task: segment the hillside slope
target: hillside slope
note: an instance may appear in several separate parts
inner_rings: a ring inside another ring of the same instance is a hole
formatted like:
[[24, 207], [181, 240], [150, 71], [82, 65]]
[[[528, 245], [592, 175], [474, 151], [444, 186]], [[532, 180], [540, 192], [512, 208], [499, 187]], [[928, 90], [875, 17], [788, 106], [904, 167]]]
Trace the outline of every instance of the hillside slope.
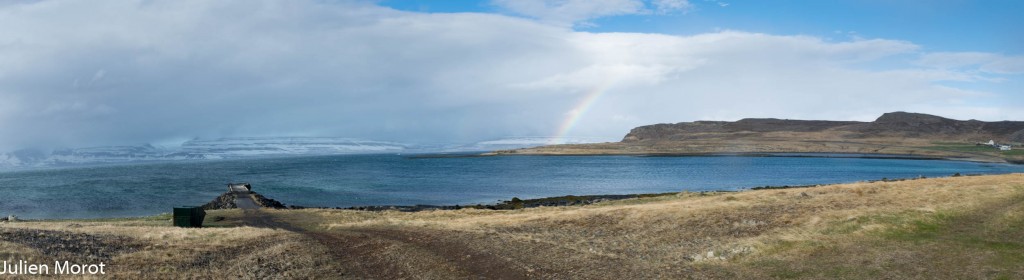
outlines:
[[1024, 154], [1019, 151], [1000, 151], [992, 147], [975, 144], [992, 140], [998, 143], [1018, 145], [1024, 141], [1024, 121], [987, 122], [975, 120], [962, 121], [932, 115], [902, 112], [885, 113], [873, 122], [766, 119], [743, 119], [735, 122], [717, 121], [701, 121], [650, 125], [634, 128], [620, 142], [576, 145], [554, 145], [526, 149], [498, 151], [493, 154], [707, 154], [730, 153], [851, 153], [904, 155], [1002, 162], [1007, 161], [1015, 162], [1024, 160]]

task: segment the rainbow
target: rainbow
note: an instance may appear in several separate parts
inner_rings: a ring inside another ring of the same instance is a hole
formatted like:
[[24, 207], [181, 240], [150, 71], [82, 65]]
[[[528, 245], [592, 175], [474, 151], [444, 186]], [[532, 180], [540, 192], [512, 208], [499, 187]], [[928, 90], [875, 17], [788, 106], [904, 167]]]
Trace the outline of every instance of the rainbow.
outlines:
[[565, 114], [566, 116], [562, 121], [555, 134], [555, 137], [551, 139], [549, 144], [559, 144], [557, 142], [567, 136], [568, 134], [580, 120], [591, 108], [614, 84], [613, 79], [605, 79], [605, 80], [587, 91], [582, 99]]

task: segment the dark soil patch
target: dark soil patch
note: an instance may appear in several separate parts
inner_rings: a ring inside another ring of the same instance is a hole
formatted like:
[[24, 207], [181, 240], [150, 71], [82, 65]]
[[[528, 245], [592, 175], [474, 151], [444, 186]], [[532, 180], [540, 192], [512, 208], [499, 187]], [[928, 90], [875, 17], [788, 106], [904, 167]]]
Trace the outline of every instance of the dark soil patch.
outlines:
[[91, 263], [107, 262], [116, 255], [138, 251], [144, 245], [131, 238], [122, 236], [104, 235], [96, 235], [61, 231], [26, 229], [15, 229], [9, 228], [0, 230], [0, 239], [30, 247], [39, 251], [44, 255], [64, 260]]

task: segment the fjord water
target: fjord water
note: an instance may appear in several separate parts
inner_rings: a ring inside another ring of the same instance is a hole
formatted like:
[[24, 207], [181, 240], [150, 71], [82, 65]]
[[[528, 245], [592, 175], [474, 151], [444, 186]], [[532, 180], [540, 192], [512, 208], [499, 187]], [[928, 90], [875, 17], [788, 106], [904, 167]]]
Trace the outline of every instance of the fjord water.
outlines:
[[495, 157], [414, 158], [397, 155], [341, 155], [329, 156], [162, 163], [71, 168], [0, 173], [0, 215], [14, 214], [26, 218], [81, 218], [143, 216], [169, 212], [174, 206], [203, 204], [225, 191], [227, 182], [251, 182], [255, 191], [290, 205], [340, 207], [367, 205], [406, 205], [423, 204], [442, 205], [492, 203], [514, 197], [531, 198], [567, 195], [600, 194], [619, 194], [740, 189], [768, 185], [776, 186], [838, 183], [880, 179], [949, 176], [953, 174], [992, 174], [1024, 172], [1024, 166], [1017, 165], [931, 160], [799, 157], [644, 157], [622, 156], [517, 156]]

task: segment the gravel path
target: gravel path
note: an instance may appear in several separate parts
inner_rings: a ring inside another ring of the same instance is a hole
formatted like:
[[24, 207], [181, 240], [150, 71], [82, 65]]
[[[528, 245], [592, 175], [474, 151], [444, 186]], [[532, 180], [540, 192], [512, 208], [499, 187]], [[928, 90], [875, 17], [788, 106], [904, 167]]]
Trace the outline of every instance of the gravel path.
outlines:
[[251, 191], [245, 187], [240, 185], [234, 185], [229, 188], [230, 192], [234, 195], [234, 203], [237, 207], [237, 208], [250, 210], [254, 209], [258, 209], [261, 207], [253, 200]]
[[251, 195], [245, 194], [236, 194], [234, 202], [237, 207], [241, 209], [248, 210], [252, 210], [260, 208], [252, 198]]

